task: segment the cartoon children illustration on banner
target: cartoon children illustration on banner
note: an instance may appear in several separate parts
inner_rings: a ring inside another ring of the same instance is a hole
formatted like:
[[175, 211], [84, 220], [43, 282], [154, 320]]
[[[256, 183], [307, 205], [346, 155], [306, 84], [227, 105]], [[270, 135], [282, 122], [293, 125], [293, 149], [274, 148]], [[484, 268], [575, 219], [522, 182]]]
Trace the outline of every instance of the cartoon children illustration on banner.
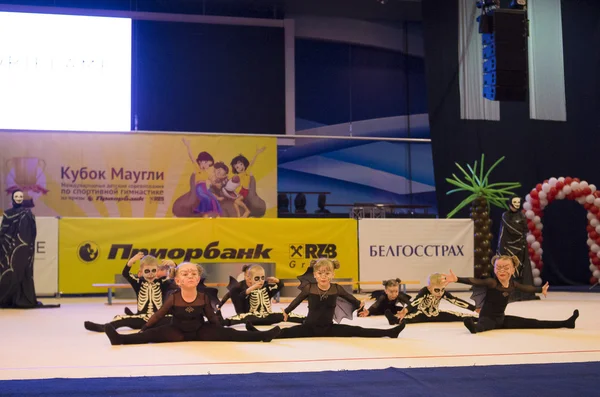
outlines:
[[189, 140], [181, 138], [186, 148], [191, 162], [196, 164], [198, 170], [190, 175], [190, 190], [175, 201], [173, 205], [173, 214], [177, 217], [263, 217], [266, 211], [266, 202], [256, 193], [256, 181], [250, 170], [260, 153], [264, 151], [265, 147], [257, 149], [251, 162], [242, 154], [235, 156], [230, 162], [232, 175], [230, 175], [230, 168], [222, 161], [215, 162], [213, 156], [204, 150], [194, 158]]

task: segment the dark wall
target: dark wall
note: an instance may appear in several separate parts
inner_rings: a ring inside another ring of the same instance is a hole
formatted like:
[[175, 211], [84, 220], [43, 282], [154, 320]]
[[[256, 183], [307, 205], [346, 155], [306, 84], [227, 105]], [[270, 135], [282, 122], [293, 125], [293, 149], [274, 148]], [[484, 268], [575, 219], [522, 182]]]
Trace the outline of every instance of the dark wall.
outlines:
[[[563, 1], [562, 5], [567, 114], [567, 122], [554, 122], [529, 120], [529, 103], [501, 103], [501, 122], [461, 120], [458, 79], [458, 0], [439, 1], [435, 0], [423, 0], [423, 20], [425, 31], [426, 68], [433, 156], [440, 216], [447, 214], [465, 197], [444, 195], [451, 187], [445, 180], [456, 169], [454, 162], [471, 164], [485, 152], [489, 166], [493, 160], [506, 156], [505, 161], [493, 172], [493, 182], [518, 181], [524, 186], [519, 192], [524, 196], [538, 183], [553, 176], [573, 176], [600, 186], [600, 175], [596, 154], [600, 145], [600, 81], [597, 74], [600, 69], [600, 27], [600, 2], [595, 0]], [[587, 283], [591, 275], [588, 268], [584, 210], [578, 203], [553, 203], [546, 211], [544, 218], [544, 269], [542, 276], [552, 284], [562, 284], [574, 282]], [[501, 211], [493, 211], [493, 218], [496, 231]], [[466, 209], [460, 216], [468, 217]]]
[[137, 129], [159, 131], [192, 131], [285, 134], [285, 75], [283, 29], [279, 28], [147, 21], [133, 21], [132, 117], [137, 118]]

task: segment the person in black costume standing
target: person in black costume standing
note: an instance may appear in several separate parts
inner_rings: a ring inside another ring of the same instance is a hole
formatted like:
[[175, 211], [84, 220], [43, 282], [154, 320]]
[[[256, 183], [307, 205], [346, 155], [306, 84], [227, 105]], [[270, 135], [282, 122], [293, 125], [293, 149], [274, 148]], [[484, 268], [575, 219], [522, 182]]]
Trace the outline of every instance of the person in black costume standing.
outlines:
[[[514, 196], [509, 199], [509, 210], [503, 213], [500, 227], [497, 251], [497, 255], [516, 256], [519, 261], [515, 273], [515, 277], [518, 282], [523, 285], [533, 286], [533, 276], [529, 256], [526, 237], [528, 233], [527, 220], [522, 211], [521, 198], [517, 196]], [[509, 302], [518, 301], [536, 300], [539, 299], [535, 294], [518, 290], [514, 290], [509, 298]]]
[[[231, 328], [223, 328], [208, 298], [204, 293], [197, 290], [203, 270], [200, 266], [189, 262], [183, 262], [176, 269], [175, 280], [180, 289], [170, 295], [159, 310], [150, 318], [140, 332], [126, 335], [119, 334], [111, 324], [106, 324], [104, 330], [112, 345], [194, 341], [260, 341], [269, 342], [281, 332], [280, 328], [276, 327], [268, 331], [262, 332], [239, 331]], [[159, 322], [165, 317], [168, 312], [173, 316], [170, 324], [158, 326]], [[206, 317], [209, 323], [204, 322]]]
[[546, 296], [549, 286], [548, 282], [542, 287], [537, 287], [520, 284], [512, 278], [519, 258], [512, 256], [493, 257], [495, 278], [478, 279], [458, 277], [451, 271], [445, 277], [446, 283], [457, 282], [470, 285], [481, 286], [487, 289], [486, 296], [478, 320], [471, 317], [464, 319], [464, 324], [471, 333], [479, 333], [496, 329], [538, 329], [561, 328], [575, 328], [575, 321], [579, 315], [579, 311], [575, 310], [570, 318], [560, 321], [548, 321], [505, 315], [505, 309], [508, 304], [510, 294], [515, 290], [532, 293], [542, 293]]
[[12, 193], [12, 207], [4, 212], [0, 228], [0, 308], [26, 308], [59, 307], [60, 305], [44, 305], [37, 301], [34, 283], [34, 272], [33, 267], [35, 248], [35, 241], [37, 233], [35, 217], [29, 208], [34, 206], [30, 200], [24, 200], [24, 195], [21, 190], [17, 190]]
[[402, 324], [390, 329], [373, 329], [341, 324], [333, 324], [333, 319], [339, 297], [351, 303], [354, 310], [362, 310], [364, 304], [337, 284], [330, 282], [334, 277], [334, 270], [339, 267], [339, 263], [322, 257], [312, 265], [316, 283], [308, 283], [302, 288], [301, 292], [284, 311], [284, 320], [288, 322], [288, 316], [303, 300], [308, 299], [308, 314], [303, 324], [283, 329], [278, 338], [330, 337], [384, 337], [397, 338], [399, 334], [404, 328], [406, 324]]

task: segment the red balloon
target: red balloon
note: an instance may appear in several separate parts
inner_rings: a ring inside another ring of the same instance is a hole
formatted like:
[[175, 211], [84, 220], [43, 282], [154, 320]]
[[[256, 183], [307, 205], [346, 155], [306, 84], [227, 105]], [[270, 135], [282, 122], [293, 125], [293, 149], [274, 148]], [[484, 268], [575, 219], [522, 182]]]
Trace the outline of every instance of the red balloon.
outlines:
[[542, 189], [542, 184], [539, 184], [539, 182], [536, 186], [536, 190], [539, 191], [543, 190]]
[[549, 195], [556, 195], [558, 192], [557, 188], [558, 184], [557, 182], [557, 185], [555, 187], [551, 187], [549, 193]]
[[536, 190], [532, 190], [530, 193], [531, 198], [533, 199], [537, 199], [538, 197], [538, 191]]
[[537, 238], [541, 236], [541, 232], [540, 230], [536, 228], [536, 229], [532, 231], [532, 234]]
[[591, 194], [592, 192], [590, 187], [588, 186], [586, 186], [582, 191], [584, 192], [582, 193], [586, 195], [586, 196]]
[[543, 236], [539, 235], [541, 236], [537, 237], [537, 241], [541, 244], [543, 241]]
[[566, 177], [564, 182], [566, 185], [570, 185], [572, 183], [573, 179], [570, 177]]
[[598, 279], [597, 278], [592, 276], [590, 279], [590, 284], [594, 285], [598, 283]]
[[541, 261], [539, 260], [541, 259], [539, 255], [538, 254], [534, 254], [532, 257], [532, 259], [536, 264]]
[[594, 239], [594, 242], [598, 245], [600, 246], [600, 235], [598, 238]]
[[592, 258], [597, 257], [596, 253], [590, 251], [589, 253], [588, 251], [588, 257], [589, 255], [590, 259], [594, 259]]
[[579, 183], [580, 182], [581, 182], [579, 178], [573, 178], [573, 181], [575, 181]]
[[532, 206], [535, 210], [535, 208], [539, 208], [540, 202], [537, 198], [532, 198], [531, 203]]
[[596, 190], [593, 194], [595, 198], [599, 198], [600, 196], [600, 191]]
[[596, 229], [590, 225], [589, 225], [585, 227], [587, 228], [585, 229], [589, 232], [587, 233], [590, 233]]
[[534, 252], [533, 248], [529, 247], [528, 250], [529, 256], [530, 256], [534, 255], [535, 251]]
[[567, 199], [572, 200], [575, 198], [574, 193], [572, 192], [567, 195], [566, 196]]
[[[590, 231], [588, 231], [589, 233], [589, 237], [594, 240], [595, 240], [600, 237], [599, 236], [598, 233], [594, 230]], [[589, 227], [593, 229], [593, 227], [591, 226]]]
[[583, 204], [585, 205], [583, 205], [586, 210], [589, 210], [593, 204], [587, 203], [587, 202]]
[[564, 182], [560, 181], [558, 181], [555, 186], [558, 192], [560, 190], [564, 187], [564, 184], [565, 186]]
[[598, 256], [594, 256], [596, 257], [591, 258], [592, 263], [597, 266], [600, 264], [600, 258]]
[[599, 212], [599, 208], [595, 206], [593, 206], [590, 208], [590, 212], [595, 213], [593, 214], [597, 214]]

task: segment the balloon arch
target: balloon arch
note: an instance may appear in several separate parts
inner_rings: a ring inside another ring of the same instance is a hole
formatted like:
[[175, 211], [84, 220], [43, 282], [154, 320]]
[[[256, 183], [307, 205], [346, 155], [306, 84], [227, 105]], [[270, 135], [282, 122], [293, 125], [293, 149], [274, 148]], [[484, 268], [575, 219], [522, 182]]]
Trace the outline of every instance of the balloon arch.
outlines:
[[553, 177], [537, 185], [526, 197], [523, 207], [526, 216], [529, 232], [527, 236], [528, 247], [534, 279], [534, 285], [539, 286], [543, 283], [540, 276], [543, 265], [542, 255], [543, 251], [541, 247], [543, 239], [542, 234], [543, 225], [542, 220], [544, 209], [555, 200], [570, 199], [581, 203], [587, 211], [588, 226], [587, 224], [589, 254], [590, 264], [589, 268], [592, 273], [590, 284], [596, 284], [600, 278], [600, 193], [594, 185], [576, 178], [566, 177]]

